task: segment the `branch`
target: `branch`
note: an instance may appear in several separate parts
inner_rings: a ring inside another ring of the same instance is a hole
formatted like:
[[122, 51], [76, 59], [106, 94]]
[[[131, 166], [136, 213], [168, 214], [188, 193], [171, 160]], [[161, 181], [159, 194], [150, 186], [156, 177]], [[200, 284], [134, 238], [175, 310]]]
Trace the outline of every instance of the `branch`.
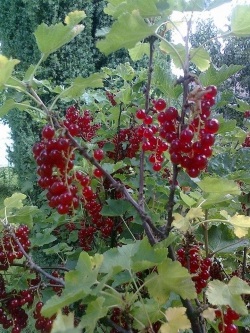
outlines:
[[34, 270], [40, 273], [45, 276], [45, 277], [54, 281], [58, 283], [60, 286], [65, 287], [65, 284], [63, 280], [55, 277], [52, 275], [46, 272], [39, 266], [34, 263], [32, 259], [27, 253], [24, 249], [22, 245], [10, 226], [7, 226], [7, 228], [8, 232], [15, 241], [17, 244], [20, 250], [23, 254], [27, 260], [27, 267], [28, 267], [32, 270]]

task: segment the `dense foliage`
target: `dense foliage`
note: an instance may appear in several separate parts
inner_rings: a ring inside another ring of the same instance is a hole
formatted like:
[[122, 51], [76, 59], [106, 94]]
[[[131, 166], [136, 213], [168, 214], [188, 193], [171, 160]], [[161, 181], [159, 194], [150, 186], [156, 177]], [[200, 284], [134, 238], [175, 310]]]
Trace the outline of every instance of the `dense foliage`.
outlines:
[[[63, 21], [52, 25], [40, 24], [34, 33], [40, 56], [37, 64], [31, 64], [23, 75], [14, 71], [20, 61], [0, 55], [0, 83], [5, 101], [0, 109], [2, 117], [15, 107], [21, 113], [28, 112], [41, 126], [41, 132], [30, 152], [37, 174], [37, 182], [42, 191], [40, 195], [41, 207], [33, 206], [26, 194], [17, 192], [4, 200], [4, 208], [0, 210], [0, 323], [5, 331], [17, 333], [25, 330], [56, 333], [105, 332], [148, 332], [175, 333], [180, 331], [237, 333], [238, 331], [247, 332], [250, 321], [249, 310], [250, 280], [248, 248], [250, 221], [249, 197], [250, 137], [247, 131], [250, 106], [238, 98], [235, 108], [244, 115], [244, 126], [238, 127], [235, 120], [223, 119], [216, 108], [227, 104], [218, 88], [234, 74], [242, 70], [243, 66], [231, 64], [214, 67], [209, 54], [202, 44], [190, 48], [189, 39], [193, 21], [191, 12], [207, 10], [220, 5], [222, 1], [214, 1], [205, 6], [202, 1], [116, 1], [110, 0], [104, 10], [114, 21], [110, 29], [103, 29], [96, 46], [106, 56], [123, 48], [127, 49], [134, 62], [145, 56], [149, 64], [144, 68], [134, 68], [128, 63], [120, 63], [114, 68], [105, 67], [87, 77], [78, 77], [59, 85], [39, 70], [56, 51], [81, 35], [86, 14], [82, 9], [70, 12]], [[231, 30], [224, 37], [250, 37], [250, 5], [234, 7], [231, 18]], [[168, 30], [177, 27], [170, 18], [174, 9], [185, 14], [186, 37], [183, 45], [170, 42], [166, 38]], [[163, 59], [157, 58], [158, 52], [162, 53], [184, 72], [179, 78], [164, 70]], [[51, 264], [45, 266], [36, 253], [49, 259]], [[44, 98], [44, 89], [50, 93], [50, 100]]]

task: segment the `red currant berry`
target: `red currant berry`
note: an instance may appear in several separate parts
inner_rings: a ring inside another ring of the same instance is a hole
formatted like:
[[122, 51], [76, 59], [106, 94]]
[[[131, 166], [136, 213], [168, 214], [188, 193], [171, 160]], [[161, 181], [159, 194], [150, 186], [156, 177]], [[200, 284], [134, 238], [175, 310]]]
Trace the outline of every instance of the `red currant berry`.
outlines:
[[167, 105], [165, 100], [160, 98], [161, 99], [156, 100], [154, 104], [154, 106], [157, 111], [161, 111], [165, 109]]
[[104, 157], [104, 151], [102, 149], [98, 149], [94, 151], [94, 155], [93, 153], [95, 159], [99, 161], [103, 159]]

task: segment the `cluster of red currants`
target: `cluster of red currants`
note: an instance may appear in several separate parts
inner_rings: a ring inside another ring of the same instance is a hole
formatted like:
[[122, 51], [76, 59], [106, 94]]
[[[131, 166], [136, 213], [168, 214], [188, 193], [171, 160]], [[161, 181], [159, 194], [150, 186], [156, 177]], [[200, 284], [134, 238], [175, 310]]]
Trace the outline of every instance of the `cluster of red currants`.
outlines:
[[200, 253], [200, 249], [198, 245], [191, 245], [190, 243], [190, 245], [186, 247], [182, 247], [177, 250], [177, 255], [178, 255], [177, 259], [181, 264], [182, 266], [187, 268], [192, 275], [193, 273], [192, 279], [195, 284], [195, 286], [197, 294], [200, 294], [202, 291], [207, 285], [207, 281], [210, 277], [210, 267], [212, 263], [212, 259], [208, 258], [203, 259]]
[[240, 317], [240, 315], [233, 310], [232, 309], [231, 307], [227, 307], [225, 311], [220, 310], [222, 309], [217, 309], [215, 312], [216, 316], [220, 321], [218, 327], [219, 331], [223, 333], [238, 333], [238, 329], [236, 325], [233, 323], [234, 321], [239, 319]]
[[52, 328], [53, 322], [54, 318], [55, 320], [55, 315], [50, 318], [46, 318], [43, 316], [42, 316], [41, 312], [43, 305], [43, 303], [42, 302], [38, 302], [36, 305], [33, 315], [34, 319], [36, 319], [35, 326], [36, 330], [41, 331], [41, 333], [50, 333]]
[[93, 116], [91, 115], [90, 111], [86, 110], [84, 110], [82, 115], [76, 106], [70, 106], [66, 111], [66, 113], [65, 117], [67, 119], [63, 121], [63, 125], [67, 128], [69, 133], [73, 136], [80, 137], [86, 141], [91, 141], [92, 138], [96, 136], [96, 131], [100, 128], [100, 124], [92, 124], [93, 120]]
[[[13, 263], [15, 259], [21, 259], [23, 256], [23, 254], [19, 247], [19, 246], [16, 241], [7, 231], [3, 231], [3, 236], [0, 240], [0, 270], [7, 270]], [[14, 232], [16, 238], [18, 239], [26, 253], [28, 253], [30, 249], [30, 245], [31, 245], [29, 238], [29, 229], [27, 225], [20, 225]]]
[[[125, 330], [128, 330], [129, 327], [128, 324], [126, 317], [123, 314], [122, 310], [118, 308], [113, 308], [111, 317], [110, 318], [111, 321], [118, 325]], [[118, 329], [112, 328], [110, 332], [113, 333], [119, 333]]]
[[146, 114], [145, 110], [141, 109], [137, 110], [136, 115], [137, 119], [142, 120], [143, 123], [137, 132], [143, 137], [142, 150], [152, 152], [148, 160], [153, 164], [153, 170], [157, 171], [161, 170], [164, 159], [163, 153], [168, 149], [170, 154], [170, 158], [173, 164], [180, 165], [186, 170], [190, 177], [197, 177], [201, 170], [205, 169], [207, 165], [207, 160], [212, 154], [212, 146], [215, 140], [215, 135], [219, 128], [219, 123], [217, 119], [209, 118], [211, 113], [210, 109], [215, 103], [215, 98], [217, 91], [216, 86], [208, 86], [205, 90], [204, 96], [200, 102], [200, 110], [196, 112], [190, 122], [184, 128], [180, 121], [180, 117], [176, 108], [172, 107], [167, 107], [166, 100], [160, 99], [153, 101], [154, 108], [157, 112], [158, 125], [153, 125], [153, 116]]
[[[1, 303], [0, 312], [0, 323], [4, 329], [12, 328], [11, 333], [19, 333], [22, 329], [26, 328], [28, 321], [28, 316], [25, 311], [22, 307], [25, 306], [29, 307], [32, 306], [34, 299], [34, 295], [33, 291], [29, 290], [22, 290], [18, 292], [14, 289], [10, 291], [6, 291], [6, 284], [2, 274], [0, 274], [0, 299]], [[8, 285], [8, 290], [10, 289]]]

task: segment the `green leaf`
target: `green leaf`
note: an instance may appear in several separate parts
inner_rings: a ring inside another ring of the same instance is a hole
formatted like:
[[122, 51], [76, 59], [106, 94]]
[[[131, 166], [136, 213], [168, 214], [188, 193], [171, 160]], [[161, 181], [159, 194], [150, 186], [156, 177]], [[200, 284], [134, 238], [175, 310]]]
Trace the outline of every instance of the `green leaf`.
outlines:
[[132, 207], [130, 203], [127, 200], [123, 199], [116, 200], [110, 199], [108, 199], [106, 205], [103, 205], [103, 207], [100, 213], [103, 216], [121, 216], [125, 214], [126, 212], [130, 211]]
[[[40, 247], [47, 244], [54, 242], [58, 238], [51, 234], [52, 229], [48, 229], [48, 233], [46, 229], [44, 232], [44, 233], [39, 232], [35, 234], [35, 237], [31, 238], [31, 241], [32, 247]], [[53, 254], [59, 252], [56, 252], [52, 251]]]
[[4, 206], [9, 209], [10, 208], [16, 208], [18, 209], [23, 207], [23, 203], [22, 202], [26, 197], [27, 196], [21, 193], [15, 193], [10, 197], [5, 199], [4, 202]]
[[102, 273], [108, 273], [113, 270], [114, 270], [115, 273], [125, 270], [131, 271], [132, 263], [132, 259], [131, 259], [133, 256], [137, 251], [140, 245], [140, 241], [137, 241], [132, 244], [123, 245], [123, 246], [116, 248], [111, 249], [103, 253], [104, 258], [100, 271]]
[[60, 310], [57, 314], [56, 319], [54, 320], [51, 333], [81, 333], [83, 329], [79, 328], [75, 328], [74, 323], [74, 314], [75, 313], [71, 312], [67, 315], [63, 315], [61, 311]]
[[228, 285], [222, 282], [217, 280], [209, 282], [208, 287], [206, 293], [209, 303], [218, 306], [228, 305], [235, 311], [239, 314], [243, 315], [247, 315], [248, 311], [246, 306], [241, 296], [243, 294], [250, 294], [250, 287], [246, 282], [239, 278], [234, 276], [229, 282]]
[[224, 134], [228, 132], [234, 131], [236, 127], [237, 121], [235, 120], [226, 120], [222, 117], [220, 117], [218, 118], [220, 125], [219, 129], [217, 133], [220, 134]]
[[11, 110], [15, 108], [18, 108], [20, 110], [25, 110], [29, 108], [30, 104], [28, 101], [23, 101], [22, 103], [18, 103], [16, 102], [12, 99], [9, 99], [4, 102], [4, 103], [0, 108], [0, 117], [4, 116], [6, 114]]
[[39, 49], [43, 55], [43, 61], [48, 57], [48, 55], [54, 52], [59, 48], [65, 44], [69, 42], [76, 36], [84, 29], [84, 25], [77, 25], [80, 21], [86, 17], [85, 12], [83, 11], [75, 11], [68, 15], [65, 19], [65, 26], [61, 23], [52, 26], [48, 26], [44, 23], [38, 26], [34, 34], [36, 38], [37, 44]]
[[229, 180], [234, 180], [234, 181], [236, 180], [241, 181], [247, 184], [250, 184], [250, 175], [249, 171], [241, 170], [240, 170], [229, 174], [228, 177]]
[[33, 220], [32, 216], [40, 211], [36, 206], [24, 206], [14, 213], [15, 214], [8, 217], [8, 221], [11, 223], [25, 224], [31, 229], [33, 226]]
[[199, 78], [201, 82], [204, 86], [214, 85], [218, 86], [224, 82], [233, 75], [241, 70], [245, 66], [235, 65], [231, 64], [230, 66], [224, 65], [219, 69], [217, 69], [211, 64], [209, 68], [205, 73], [201, 73], [199, 77]]
[[126, 12], [132, 13], [134, 10], [138, 10], [142, 18], [149, 18], [161, 15], [161, 11], [156, 7], [158, 0], [147, 0], [146, 2], [143, 0], [127, 0], [126, 2], [124, 1], [121, 2], [116, 5], [117, 6], [110, 4], [104, 10], [106, 14], [111, 15], [115, 18], [117, 18], [121, 15]]
[[175, 66], [178, 68], [184, 68], [185, 56], [185, 46], [179, 43], [179, 44], [170, 43], [170, 42], [161, 41], [159, 47], [161, 51], [165, 53], [170, 55], [173, 61]]
[[105, 307], [103, 303], [104, 303], [105, 299], [104, 297], [98, 297], [97, 299], [89, 303], [87, 308], [86, 313], [83, 317], [79, 325], [80, 327], [85, 328], [85, 332], [88, 333], [92, 333], [95, 331], [96, 325], [99, 319], [105, 317], [108, 311], [108, 307]]
[[238, 37], [246, 37], [250, 36], [250, 19], [249, 21], [250, 13], [250, 6], [248, 5], [240, 5], [242, 6], [237, 6], [233, 9], [231, 17], [231, 31], [230, 35], [232, 35]]
[[143, 303], [140, 301], [135, 302], [131, 310], [131, 315], [137, 319], [133, 324], [133, 328], [140, 330], [142, 326], [141, 327], [141, 323], [145, 325], [145, 327], [147, 327], [152, 323], [156, 322], [164, 317], [163, 316], [161, 312], [162, 309], [158, 306], [160, 305], [156, 303], [154, 299], [145, 299], [144, 298]]
[[150, 245], [147, 238], [145, 237], [140, 243], [139, 247], [137, 250], [136, 254], [131, 257], [133, 263], [132, 266], [133, 271], [136, 272], [142, 271], [146, 269], [148, 269], [164, 261], [164, 260], [167, 256], [168, 252], [167, 248], [155, 248]]
[[246, 110], [250, 110], [250, 104], [248, 104], [248, 103], [237, 98], [236, 99], [237, 104], [232, 105], [231, 103], [229, 106], [229, 107], [235, 109], [237, 111], [241, 112], [245, 112]]
[[[57, 253], [58, 254], [63, 252], [70, 251], [72, 250], [72, 246], [71, 248], [67, 243], [60, 243], [58, 244], [57, 244], [53, 246], [43, 250], [44, 253], [49, 254], [53, 254]], [[50, 237], [48, 237], [48, 240], [52, 238]]]
[[169, 298], [171, 291], [179, 295], [183, 298], [194, 299], [196, 295], [194, 284], [189, 273], [188, 273], [187, 269], [183, 268], [179, 262], [174, 262], [167, 258], [164, 262], [157, 266], [158, 273], [153, 273], [148, 276], [145, 280], [145, 284], [149, 290], [149, 294], [155, 299], [158, 304], [164, 304]]
[[211, 61], [209, 53], [202, 47], [198, 47], [200, 48], [190, 50], [190, 61], [196, 65], [201, 71], [204, 71], [208, 69]]
[[2, 55], [0, 55], [0, 87], [6, 83], [14, 69], [15, 65], [19, 63], [20, 61], [16, 59], [9, 59], [6, 57]]
[[105, 39], [97, 42], [97, 46], [101, 52], [103, 52], [106, 56], [113, 52], [118, 50], [123, 47], [130, 49], [134, 47], [136, 43], [144, 39], [149, 36], [154, 34], [155, 26], [149, 26], [145, 23], [144, 19], [140, 16], [138, 11], [134, 11], [131, 13], [125, 13], [121, 15], [118, 19], [113, 25], [110, 31], [106, 36]]
[[171, 76], [168, 72], [162, 69], [159, 65], [155, 65], [155, 67], [153, 73], [153, 77], [154, 83], [157, 87], [166, 97], [176, 99], [180, 96], [183, 90], [181, 86], [182, 85], [175, 85], [176, 79]]
[[93, 287], [96, 283], [99, 270], [103, 260], [103, 256], [97, 253], [94, 257], [90, 257], [86, 252], [82, 252], [79, 257], [76, 268], [74, 271], [67, 272], [65, 275], [65, 288], [62, 293], [60, 297], [56, 295], [47, 301], [43, 307], [42, 314], [49, 317], [55, 313], [61, 308], [77, 301], [87, 295], [94, 294]]
[[195, 200], [188, 195], [186, 194], [182, 191], [180, 192], [180, 196], [182, 200], [188, 207], [192, 207], [196, 202]]
[[229, 180], [224, 178], [206, 177], [196, 184], [203, 190], [201, 191], [203, 191], [207, 193], [218, 193], [222, 195], [231, 194], [236, 195], [240, 195], [241, 192], [239, 188], [238, 184], [231, 180]]
[[128, 50], [129, 52], [129, 54], [132, 60], [135, 61], [140, 60], [143, 56], [144, 54], [148, 56], [149, 56], [150, 52], [149, 43], [144, 43], [140, 42], [136, 44], [135, 47]]
[[90, 76], [91, 77], [86, 78], [82, 78], [80, 77], [76, 78], [70, 87], [66, 89], [61, 93], [60, 92], [60, 97], [65, 98], [65, 97], [70, 98], [76, 98], [81, 96], [84, 92], [86, 88], [99, 88], [103, 87], [103, 82], [104, 74], [95, 73]]
[[209, 245], [209, 249], [214, 253], [228, 253], [226, 252], [232, 253], [238, 249], [238, 248], [243, 247], [249, 246], [249, 240], [245, 239], [240, 239], [240, 240], [234, 236], [231, 230], [226, 226], [222, 224], [219, 224], [221, 225], [215, 226], [215, 225], [210, 228], [208, 232]]

